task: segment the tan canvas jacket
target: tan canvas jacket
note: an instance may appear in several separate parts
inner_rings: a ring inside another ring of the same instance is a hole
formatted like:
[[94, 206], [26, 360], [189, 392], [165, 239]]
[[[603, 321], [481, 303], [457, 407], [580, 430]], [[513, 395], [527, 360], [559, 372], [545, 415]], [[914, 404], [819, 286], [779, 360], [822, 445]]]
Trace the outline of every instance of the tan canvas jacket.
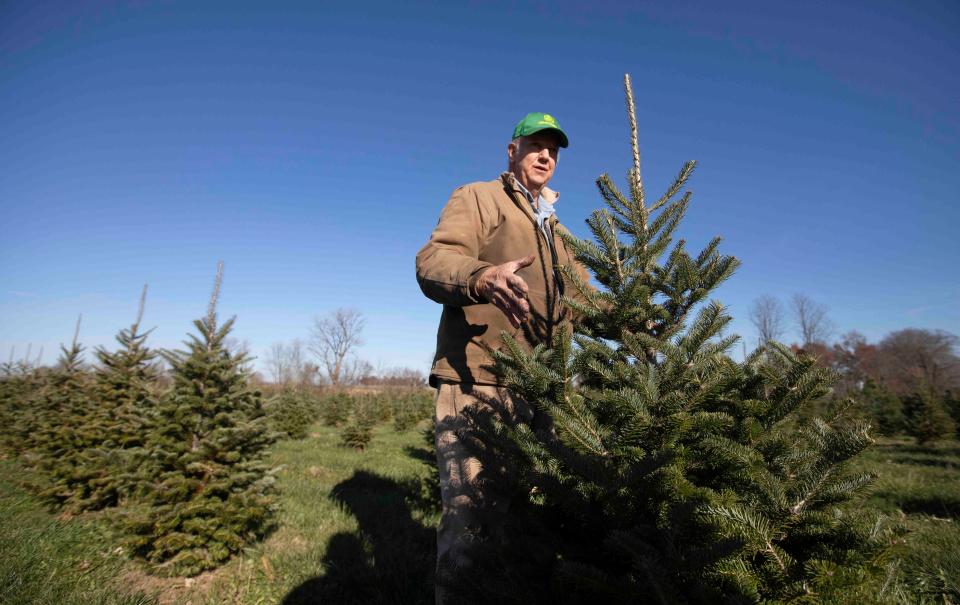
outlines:
[[[570, 310], [559, 303], [560, 288], [570, 297], [576, 294], [574, 287], [557, 283], [561, 273], [554, 271], [554, 257], [547, 238], [539, 227], [530, 204], [517, 186], [514, 176], [509, 171], [496, 180], [469, 184], [455, 190], [442, 212], [439, 221], [428, 242], [416, 255], [416, 271], [418, 283], [426, 296], [444, 305], [437, 336], [437, 348], [430, 379], [432, 386], [439, 380], [476, 384], [498, 384], [498, 379], [493, 372], [490, 351], [502, 347], [501, 331], [506, 331], [528, 347], [541, 342], [549, 342], [558, 326], [570, 322]], [[536, 256], [534, 263], [516, 272], [529, 286], [530, 318], [519, 328], [513, 328], [506, 316], [495, 306], [479, 299], [475, 289], [476, 281], [484, 269], [530, 255]], [[586, 271], [573, 259], [557, 233], [562, 227], [554, 216], [548, 220], [557, 265], [574, 265], [584, 281], [589, 280]], [[546, 188], [541, 192], [545, 199], [552, 201], [558, 197], [556, 193]]]

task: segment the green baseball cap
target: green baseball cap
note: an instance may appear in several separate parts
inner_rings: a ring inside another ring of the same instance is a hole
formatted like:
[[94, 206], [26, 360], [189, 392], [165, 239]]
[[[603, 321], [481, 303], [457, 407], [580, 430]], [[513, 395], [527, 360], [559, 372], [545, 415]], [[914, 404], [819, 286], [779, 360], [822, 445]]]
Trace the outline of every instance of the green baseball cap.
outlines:
[[556, 132], [560, 138], [560, 147], [564, 148], [568, 147], [568, 138], [566, 134], [552, 115], [538, 112], [533, 112], [527, 114], [517, 125], [513, 132], [513, 139], [523, 136], [527, 136], [543, 130], [551, 130]]

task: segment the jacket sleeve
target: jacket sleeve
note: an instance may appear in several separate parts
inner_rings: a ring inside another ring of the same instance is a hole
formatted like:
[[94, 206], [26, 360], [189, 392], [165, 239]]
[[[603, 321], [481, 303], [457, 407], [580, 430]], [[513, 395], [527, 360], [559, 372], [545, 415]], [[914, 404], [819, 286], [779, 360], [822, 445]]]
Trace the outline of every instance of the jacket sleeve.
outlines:
[[418, 284], [425, 295], [438, 303], [457, 306], [465, 306], [484, 302], [475, 292], [476, 281], [483, 270], [494, 264], [480, 260], [483, 245], [489, 238], [490, 221], [481, 208], [477, 195], [468, 187], [461, 187], [455, 191], [441, 213], [440, 219], [429, 240], [416, 256], [416, 272]]

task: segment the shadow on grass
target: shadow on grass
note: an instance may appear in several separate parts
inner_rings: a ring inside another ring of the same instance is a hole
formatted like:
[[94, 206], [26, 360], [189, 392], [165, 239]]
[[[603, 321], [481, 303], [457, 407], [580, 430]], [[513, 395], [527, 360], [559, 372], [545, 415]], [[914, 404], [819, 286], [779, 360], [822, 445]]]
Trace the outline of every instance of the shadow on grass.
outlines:
[[908, 495], [897, 493], [882, 492], [877, 495], [898, 508], [906, 514], [922, 514], [934, 516], [941, 518], [960, 518], [960, 500], [951, 497]]
[[896, 443], [897, 444], [878, 444], [873, 446], [875, 450], [883, 452], [897, 453], [905, 455], [912, 454], [918, 454], [926, 456], [939, 457], [960, 457], [960, 447], [943, 446], [939, 447], [935, 445], [908, 445]]
[[432, 467], [436, 465], [436, 451], [425, 447], [415, 447], [407, 446], [405, 449], [405, 454], [409, 457]]
[[951, 469], [960, 468], [960, 462], [955, 459], [945, 459], [934, 456], [910, 455], [899, 455], [893, 454], [887, 461], [898, 464], [924, 466]]
[[416, 482], [406, 484], [365, 471], [357, 471], [351, 478], [338, 484], [332, 491], [332, 497], [354, 515], [359, 525], [359, 532], [342, 532], [331, 537], [324, 560], [325, 574], [307, 581], [293, 589], [283, 600], [283, 605], [344, 604], [401, 604], [432, 603], [434, 599], [433, 575], [436, 555], [435, 530], [424, 526], [413, 517], [409, 502], [418, 507], [424, 499]]

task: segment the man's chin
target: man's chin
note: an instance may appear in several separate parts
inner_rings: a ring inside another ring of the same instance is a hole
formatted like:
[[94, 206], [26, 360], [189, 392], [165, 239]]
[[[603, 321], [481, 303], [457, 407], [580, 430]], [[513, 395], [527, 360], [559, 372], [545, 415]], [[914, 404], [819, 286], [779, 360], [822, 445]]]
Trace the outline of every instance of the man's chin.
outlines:
[[531, 186], [538, 189], [546, 185], [550, 178], [549, 175], [535, 174], [531, 178], [527, 179]]

